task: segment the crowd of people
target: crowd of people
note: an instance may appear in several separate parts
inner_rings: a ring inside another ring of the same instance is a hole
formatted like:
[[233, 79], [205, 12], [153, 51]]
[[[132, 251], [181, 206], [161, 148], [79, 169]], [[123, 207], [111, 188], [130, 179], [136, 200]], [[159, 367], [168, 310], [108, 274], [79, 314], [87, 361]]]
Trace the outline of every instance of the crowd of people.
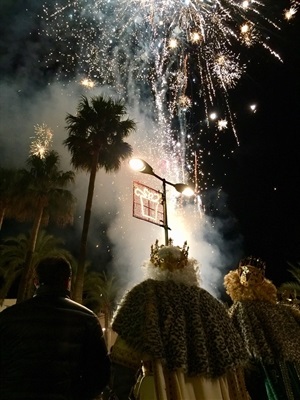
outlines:
[[260, 258], [248, 257], [241, 260], [237, 269], [230, 271], [224, 278], [224, 286], [233, 303], [228, 307], [200, 286], [198, 261], [189, 257], [189, 249], [186, 242], [182, 247], [175, 246], [170, 239], [168, 244], [162, 245], [157, 241], [151, 247], [150, 259], [144, 262], [146, 278], [127, 292], [121, 300], [113, 318], [112, 327], [117, 337], [112, 347], [108, 351], [98, 317], [89, 309], [71, 300], [70, 296], [72, 268], [64, 258], [46, 258], [38, 264], [35, 271], [36, 292], [33, 298], [9, 307], [0, 313], [0, 400], [91, 400], [96, 399], [117, 400], [300, 400], [300, 309], [291, 305], [278, 302], [276, 287], [265, 276], [265, 264]]

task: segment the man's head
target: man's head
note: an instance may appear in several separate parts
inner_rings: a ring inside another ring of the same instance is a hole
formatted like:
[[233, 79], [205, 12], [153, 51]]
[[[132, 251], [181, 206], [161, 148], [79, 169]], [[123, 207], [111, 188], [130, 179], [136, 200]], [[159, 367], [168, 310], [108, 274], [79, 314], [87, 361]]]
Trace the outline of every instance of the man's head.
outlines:
[[55, 287], [59, 287], [69, 289], [70, 287], [70, 279], [72, 275], [72, 271], [70, 263], [64, 258], [60, 257], [49, 257], [41, 260], [37, 265], [35, 270], [36, 276], [35, 282], [36, 286], [46, 285]]

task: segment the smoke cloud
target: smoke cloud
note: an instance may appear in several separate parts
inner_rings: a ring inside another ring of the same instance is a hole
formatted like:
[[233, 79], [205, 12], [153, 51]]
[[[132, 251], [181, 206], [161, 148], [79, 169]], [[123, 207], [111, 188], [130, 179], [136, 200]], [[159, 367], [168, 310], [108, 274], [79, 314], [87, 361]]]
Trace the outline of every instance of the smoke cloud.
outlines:
[[[14, 81], [3, 74], [0, 83], [1, 100], [0, 119], [1, 123], [0, 138], [0, 146], [1, 166], [6, 167], [23, 168], [29, 154], [30, 144], [34, 135], [34, 125], [45, 123], [53, 132], [53, 148], [61, 155], [61, 168], [65, 170], [71, 169], [69, 154], [62, 141], [67, 137], [65, 118], [67, 113], [74, 114], [81, 95], [89, 97], [100, 95], [117, 97], [113, 88], [97, 86], [90, 90], [80, 85], [80, 76], [74, 78], [74, 82], [67, 84], [51, 79], [42, 86], [39, 81], [40, 77], [31, 76], [31, 72], [38, 70], [32, 67], [39, 49], [32, 48], [27, 60], [23, 53], [23, 70], [17, 69], [21, 76], [16, 75]], [[143, 279], [142, 262], [149, 258], [151, 245], [158, 239], [160, 243], [164, 243], [164, 232], [163, 228], [132, 217], [132, 187], [134, 179], [161, 191], [160, 182], [153, 177], [135, 173], [129, 169], [128, 163], [124, 162], [120, 171], [114, 174], [107, 174], [101, 171], [97, 174], [89, 238], [90, 246], [103, 253], [110, 252], [109, 265], [99, 265], [95, 262], [93, 269], [110, 268], [127, 283], [128, 288]], [[204, 211], [200, 212], [194, 204], [188, 204], [180, 208], [175, 207], [175, 189], [168, 186], [168, 217], [170, 229], [169, 237], [173, 239], [175, 245], [182, 246], [186, 239], [190, 248], [189, 255], [198, 260], [200, 267], [202, 286], [218, 298], [222, 289], [223, 278], [227, 269], [234, 266], [241, 253], [242, 238], [237, 236], [233, 239], [225, 239], [224, 234], [234, 226], [234, 217], [228, 212], [217, 219], [209, 217]], [[151, 112], [152, 104], [145, 101], [142, 110], [133, 90], [128, 96], [130, 103], [127, 107], [128, 116], [137, 122], [137, 130], [128, 140], [133, 148], [134, 156], [141, 157], [149, 162], [157, 174], [175, 183], [178, 178], [176, 171], [172, 167], [173, 160], [165, 153], [156, 135], [159, 128]], [[83, 172], [76, 174], [76, 183], [72, 190], [78, 202], [73, 230], [64, 233], [74, 236], [70, 239], [75, 247], [79, 246], [89, 175]], [[18, 29], [17, 25], [11, 33], [10, 41], [20, 40], [22, 32], [29, 28]], [[6, 72], [17, 48], [11, 49], [5, 62]]]

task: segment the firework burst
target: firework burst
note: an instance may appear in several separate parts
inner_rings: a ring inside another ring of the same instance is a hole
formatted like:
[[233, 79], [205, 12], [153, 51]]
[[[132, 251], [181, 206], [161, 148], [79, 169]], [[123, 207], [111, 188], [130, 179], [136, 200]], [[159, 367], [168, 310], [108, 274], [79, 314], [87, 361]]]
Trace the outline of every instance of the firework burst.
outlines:
[[288, 21], [294, 18], [295, 14], [296, 14], [299, 7], [299, 0], [292, 0], [291, 3], [290, 8], [284, 10], [284, 18]]
[[33, 155], [39, 156], [40, 158], [44, 158], [46, 153], [51, 147], [52, 143], [53, 133], [49, 127], [44, 123], [42, 125], [38, 125], [38, 124], [34, 126], [35, 136], [36, 137], [32, 137], [33, 140], [30, 147], [30, 154]]
[[[85, 73], [87, 80], [99, 79], [101, 82], [115, 85], [122, 95], [128, 91], [128, 81], [133, 75], [136, 82], [151, 82], [153, 87], [157, 87], [157, 79], [162, 81], [161, 85], [167, 85], [171, 92], [171, 100], [177, 103], [178, 97], [185, 95], [186, 82], [173, 76], [178, 74], [190, 79], [198, 73], [201, 85], [201, 95], [208, 107], [213, 101], [220, 89], [225, 94], [236, 85], [245, 70], [245, 65], [240, 62], [241, 47], [262, 46], [280, 58], [279, 54], [273, 51], [268, 44], [269, 37], [263, 32], [281, 28], [278, 23], [268, 17], [268, 7], [262, 2], [251, 0], [118, 0], [108, 2], [104, 0], [91, 1], [87, 0], [66, 0], [64, 5], [45, 3], [43, 8], [44, 32], [61, 44], [56, 51], [51, 52], [48, 63], [54, 57], [60, 59], [60, 71], [67, 76], [76, 68]], [[293, 0], [290, 10], [286, 11], [285, 18], [291, 18], [297, 10], [297, 3]], [[171, 101], [167, 101], [171, 111], [176, 109]]]
[[[188, 131], [187, 114], [192, 112], [195, 97], [203, 102], [204, 115], [209, 122], [209, 113], [221, 97], [223, 106], [221, 121], [216, 127], [220, 130], [230, 127], [238, 144], [239, 142], [229, 100], [229, 92], [234, 89], [246, 70], [246, 64], [241, 61], [241, 53], [251, 47], [260, 46], [281, 61], [280, 55], [270, 47], [270, 32], [280, 30], [280, 18], [291, 19], [297, 11], [298, 5], [297, 0], [292, 0], [290, 9], [282, 11], [282, 15], [274, 19], [272, 15], [271, 6], [266, 5], [264, 1], [250, 0], [106, 0], [64, 0], [61, 6], [59, 2], [44, 4], [42, 17], [44, 24], [41, 33], [56, 39], [55, 49], [50, 53], [48, 61], [49, 66], [60, 60], [60, 78], [74, 77], [74, 71], [86, 77], [85, 82], [95, 82], [113, 87], [118, 95], [132, 103], [138, 103], [152, 113], [156, 128], [154, 133], [156, 147], [158, 137], [167, 151], [172, 153], [171, 158], [180, 160], [180, 170], [185, 170]], [[178, 129], [171, 128], [176, 118]]]

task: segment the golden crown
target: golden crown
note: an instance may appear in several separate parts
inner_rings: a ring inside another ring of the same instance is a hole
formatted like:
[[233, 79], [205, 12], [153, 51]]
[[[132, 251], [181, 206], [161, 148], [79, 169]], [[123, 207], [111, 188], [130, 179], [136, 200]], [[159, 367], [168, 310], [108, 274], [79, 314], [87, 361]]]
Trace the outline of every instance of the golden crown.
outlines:
[[254, 286], [260, 284], [264, 281], [266, 264], [264, 261], [259, 258], [252, 256], [248, 256], [240, 261], [238, 269], [241, 284], [245, 286]]
[[239, 265], [239, 267], [243, 267], [250, 266], [254, 267], [260, 270], [264, 273], [266, 268], [266, 263], [261, 259], [257, 257], [252, 256], [248, 256], [240, 260]]
[[153, 265], [160, 268], [165, 269], [172, 271], [179, 269], [183, 269], [187, 265], [188, 261], [188, 255], [189, 247], [187, 246], [187, 242], [185, 242], [182, 248], [178, 246], [173, 246], [173, 239], [168, 239], [168, 245], [159, 245], [157, 239], [154, 245], [151, 245], [151, 249], [150, 260]]

